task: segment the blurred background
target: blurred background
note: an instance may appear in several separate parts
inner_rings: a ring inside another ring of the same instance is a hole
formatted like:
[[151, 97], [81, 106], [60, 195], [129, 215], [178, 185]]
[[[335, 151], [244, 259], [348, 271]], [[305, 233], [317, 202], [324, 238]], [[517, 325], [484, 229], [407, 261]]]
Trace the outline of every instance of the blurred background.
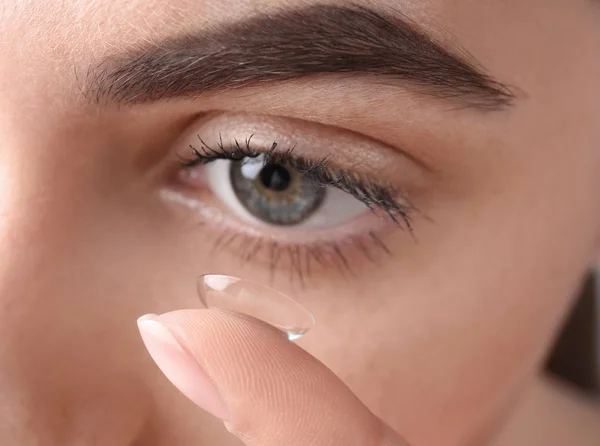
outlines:
[[600, 268], [591, 273], [583, 286], [580, 298], [574, 307], [549, 359], [547, 366], [551, 373], [582, 391], [600, 399]]

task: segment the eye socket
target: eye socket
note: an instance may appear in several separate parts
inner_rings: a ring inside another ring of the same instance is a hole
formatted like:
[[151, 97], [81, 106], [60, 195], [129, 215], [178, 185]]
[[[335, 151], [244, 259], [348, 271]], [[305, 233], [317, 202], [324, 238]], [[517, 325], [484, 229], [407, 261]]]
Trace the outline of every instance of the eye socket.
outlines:
[[352, 220], [370, 210], [368, 207], [351, 195], [332, 186], [322, 186], [317, 184], [307, 176], [285, 163], [267, 162], [262, 155], [254, 158], [244, 157], [238, 160], [217, 160], [204, 166], [209, 189], [240, 218], [255, 224], [283, 227], [291, 229], [326, 228], [336, 226]]
[[272, 271], [289, 270], [292, 281], [297, 276], [302, 283], [311, 274], [325, 274], [329, 271], [353, 272], [353, 259], [363, 258], [376, 263], [393, 252], [384, 239], [396, 228], [406, 233], [413, 233], [412, 217], [418, 213], [409, 198], [414, 187], [423, 184], [424, 175], [408, 158], [395, 154], [381, 143], [317, 124], [280, 117], [215, 112], [199, 118], [182, 136], [178, 144], [178, 163], [166, 188], [161, 190], [161, 197], [192, 212], [206, 229], [202, 233], [214, 246], [212, 251], [216, 256], [227, 251], [244, 264], [263, 265]]

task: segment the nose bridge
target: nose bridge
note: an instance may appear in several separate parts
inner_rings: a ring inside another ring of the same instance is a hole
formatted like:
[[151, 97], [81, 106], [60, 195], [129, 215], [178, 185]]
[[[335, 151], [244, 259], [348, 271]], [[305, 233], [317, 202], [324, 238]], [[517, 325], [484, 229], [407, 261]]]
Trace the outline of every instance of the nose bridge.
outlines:
[[62, 166], [67, 155], [58, 153], [49, 157], [48, 152], [55, 149], [60, 153], [60, 141], [32, 136], [30, 128], [17, 129], [0, 125], [0, 234], [0, 445], [17, 445], [128, 444], [145, 421], [149, 405], [147, 392], [133, 372], [136, 366], [131, 348], [135, 324], [131, 324], [131, 331], [114, 334], [123, 327], [118, 314], [112, 317], [111, 306], [104, 298], [111, 297], [90, 281], [94, 274], [93, 254], [85, 246], [87, 238], [85, 202], [94, 187], [88, 185], [79, 189], [75, 186], [82, 183], [78, 175], [86, 175], [85, 169], [70, 169], [67, 174]]
[[[99, 138], [90, 140], [90, 127], [98, 125], [96, 110], [80, 105], [68, 42], [50, 42], [55, 35], [40, 28], [41, 22], [10, 30], [11, 20], [0, 26], [0, 195], [0, 446], [38, 446], [108, 444], [117, 446], [131, 444], [146, 423], [151, 409], [150, 395], [139, 372], [143, 361], [132, 308], [128, 308], [122, 284], [128, 277], [115, 275], [104, 281], [117, 267], [103, 271], [98, 265], [110, 262], [115, 250], [111, 245], [111, 229], [102, 219], [103, 211], [111, 205], [108, 199], [99, 207], [98, 176], [106, 176]], [[26, 53], [20, 43], [29, 39], [32, 43]], [[33, 2], [41, 8], [54, 2]], [[49, 36], [46, 41], [35, 43], [40, 36]], [[98, 245], [103, 247], [102, 254], [96, 254]]]
[[[56, 304], [60, 310], [60, 302], [50, 298], [52, 292], [65, 278], [63, 260], [70, 248], [69, 236], [72, 232], [69, 199], [65, 185], [61, 183], [48, 154], [53, 148], [40, 143], [32, 144], [37, 138], [35, 131], [27, 126], [6, 128], [0, 124], [0, 225], [0, 318], [0, 331], [14, 324], [17, 318], [38, 313], [53, 317]], [[39, 135], [39, 139], [44, 139], [43, 135]]]
[[69, 285], [63, 260], [69, 248], [68, 236], [68, 221], [64, 221], [61, 229], [59, 214], [52, 212], [52, 201], [60, 201], [60, 197], [54, 197], [51, 183], [41, 190], [35, 176], [41, 168], [24, 146], [14, 144], [19, 138], [9, 131], [0, 136], [4, 143], [1, 149], [2, 162], [0, 185], [0, 298], [0, 404], [4, 416], [0, 417], [0, 439], [10, 438], [23, 442], [13, 444], [37, 444], [34, 437], [43, 435], [50, 446], [65, 432], [68, 422], [63, 415], [68, 409], [70, 397], [69, 386], [77, 387], [77, 375], [69, 371], [68, 364], [74, 365], [76, 348], [72, 340], [76, 330], [69, 316], [69, 308], [78, 311], [64, 296], [64, 291]]
[[[55, 417], [55, 410], [60, 410], [60, 401], [51, 395], [61, 388], [57, 374], [61, 374], [65, 349], [60, 346], [61, 331], [53, 320], [56, 316], [53, 306], [52, 289], [54, 285], [47, 280], [52, 274], [52, 264], [46, 261], [49, 253], [42, 242], [41, 223], [35, 216], [39, 213], [40, 201], [28, 200], [27, 188], [20, 184], [15, 173], [8, 171], [2, 177], [0, 232], [0, 339], [0, 404], [3, 414], [0, 418], [0, 438], [12, 440], [13, 444], [37, 444], [37, 435], [45, 435], [50, 446], [54, 441], [53, 437], [62, 431], [60, 417]], [[53, 409], [50, 404], [57, 404]]]

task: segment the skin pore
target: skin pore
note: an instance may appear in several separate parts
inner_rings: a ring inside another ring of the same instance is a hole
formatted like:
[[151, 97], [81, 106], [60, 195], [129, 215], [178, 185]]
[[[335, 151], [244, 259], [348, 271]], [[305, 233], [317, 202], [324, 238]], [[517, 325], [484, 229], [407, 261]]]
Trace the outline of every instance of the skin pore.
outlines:
[[[62, 1], [0, 0], [0, 347], [0, 437], [6, 445], [240, 445], [218, 422], [177, 393], [147, 356], [134, 325], [137, 316], [195, 306], [195, 277], [207, 272], [249, 277], [294, 295], [317, 318], [316, 328], [298, 344], [326, 365], [378, 416], [416, 446], [594, 444], [600, 423], [595, 408], [539, 377], [541, 365], [585, 274], [600, 256], [600, 126], [599, 78], [600, 8], [591, 0], [562, 0], [518, 2], [373, 0], [356, 3], [387, 18], [397, 42], [385, 51], [366, 27], [332, 26], [336, 16], [307, 13], [316, 1], [280, 0]], [[204, 143], [215, 151], [252, 139], [251, 148], [265, 152], [274, 144], [309, 162], [328, 158], [328, 166], [391, 191], [411, 214], [408, 221], [365, 212], [355, 219], [344, 216], [353, 198], [323, 216], [324, 225], [270, 228], [238, 212], [217, 193], [228, 184], [226, 174], [206, 183], [217, 163], [182, 167]], [[305, 29], [336, 38], [297, 57], [294, 63], [274, 65]], [[366, 55], [400, 53], [393, 65], [386, 55], [376, 74], [360, 66], [378, 66], [375, 59], [361, 65], [352, 34], [367, 33]], [[290, 10], [313, 17], [304, 27], [281, 25]], [[279, 53], [257, 34], [262, 28], [279, 37]], [[541, 428], [565, 437], [532, 438]], [[177, 61], [169, 47], [188, 42]], [[259, 41], [252, 54], [235, 49]], [[336, 66], [323, 72], [324, 61]]]

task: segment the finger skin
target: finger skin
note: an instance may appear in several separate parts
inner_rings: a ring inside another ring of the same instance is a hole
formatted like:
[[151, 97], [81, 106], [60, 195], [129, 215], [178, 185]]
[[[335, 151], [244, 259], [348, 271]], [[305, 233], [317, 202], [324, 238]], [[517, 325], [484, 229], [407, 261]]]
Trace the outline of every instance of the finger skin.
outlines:
[[228, 411], [227, 428], [248, 446], [335, 446], [409, 446], [404, 441], [369, 411], [329, 369], [296, 345], [290, 342], [283, 333], [256, 320], [218, 310], [182, 310], [157, 316], [156, 320], [166, 326], [185, 350], [195, 358], [216, 387]]

